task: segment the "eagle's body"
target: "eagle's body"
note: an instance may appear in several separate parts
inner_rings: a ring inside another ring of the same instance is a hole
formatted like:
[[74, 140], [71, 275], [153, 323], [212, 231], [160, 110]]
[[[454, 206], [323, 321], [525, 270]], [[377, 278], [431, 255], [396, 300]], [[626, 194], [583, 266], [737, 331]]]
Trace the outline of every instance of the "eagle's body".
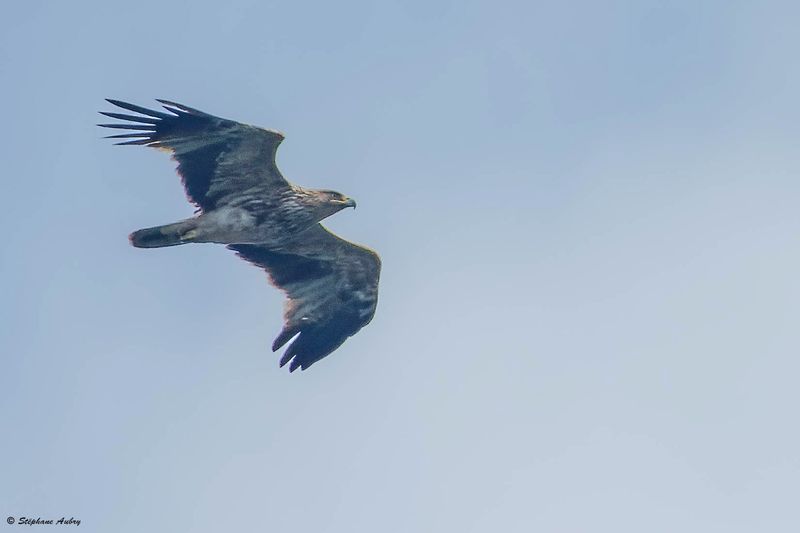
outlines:
[[[140, 230], [131, 234], [131, 242], [138, 247], [160, 247], [172, 244], [183, 244], [188, 242], [230, 244], [257, 244], [270, 248], [275, 248], [288, 244], [313, 225], [342, 208], [355, 204], [351, 200], [330, 206], [326, 203], [321, 205], [316, 191], [293, 186], [264, 197], [257, 190], [252, 194], [247, 194], [207, 211], [202, 211], [195, 217], [173, 224]], [[176, 242], [164, 244], [163, 237], [173, 233], [179, 238]]]
[[282, 177], [275, 164], [275, 152], [283, 137], [280, 133], [219, 118], [173, 102], [161, 101], [169, 114], [110, 99], [113, 104], [141, 115], [101, 112], [107, 116], [131, 122], [100, 125], [104, 127], [129, 129], [135, 132], [110, 137], [135, 139], [118, 144], [144, 145], [168, 150], [174, 155], [188, 198], [199, 207], [196, 216], [179, 222], [135, 231], [129, 238], [135, 247], [152, 248], [200, 242], [225, 244], [245, 259], [266, 270], [272, 283], [286, 292], [288, 298], [284, 314], [285, 325], [272, 347], [275, 351], [296, 336], [280, 361], [282, 366], [291, 360], [290, 370], [307, 367], [329, 354], [370, 321], [375, 310], [381, 261], [374, 252], [333, 235], [319, 224], [321, 220], [347, 207], [355, 207], [354, 201], [335, 191], [308, 189], [291, 184]]

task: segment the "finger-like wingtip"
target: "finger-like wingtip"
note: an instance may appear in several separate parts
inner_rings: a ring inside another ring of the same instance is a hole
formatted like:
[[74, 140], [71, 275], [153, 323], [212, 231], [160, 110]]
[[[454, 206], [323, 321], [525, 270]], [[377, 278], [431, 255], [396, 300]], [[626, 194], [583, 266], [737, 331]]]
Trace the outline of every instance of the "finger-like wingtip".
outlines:
[[152, 118], [144, 116], [138, 116], [111, 112], [99, 111], [99, 114], [112, 118], [123, 120], [127, 120], [133, 122], [137, 122], [154, 125], [159, 123], [160, 119], [156, 118]]
[[125, 145], [147, 145], [153, 142], [150, 138], [147, 138], [143, 139], [138, 139], [130, 141], [114, 143], [114, 145], [124, 146]]
[[133, 104], [114, 99], [106, 99], [106, 101], [118, 107], [152, 117], [163, 119], [175, 117], [174, 115], [170, 115]]
[[185, 107], [181, 104], [177, 103], [176, 102], [164, 99], [154, 99], [158, 102], [162, 104], [167, 105], [178, 108], [180, 108]]
[[153, 131], [153, 133], [157, 129], [155, 125], [141, 124], [126, 124], [122, 123], [116, 124], [110, 124], [106, 123], [104, 124], [96, 124], [97, 126], [106, 128], [119, 129], [140, 130]]
[[156, 101], [160, 103], [167, 109], [172, 112], [188, 114], [201, 115], [207, 115], [207, 114], [197, 109], [172, 101], [164, 99], [156, 99]]
[[289, 346], [283, 354], [278, 365], [282, 367], [291, 361], [290, 367], [290, 371], [294, 369], [298, 360], [298, 347], [296, 341], [289, 345]]
[[106, 138], [112, 139], [125, 138], [150, 138], [152, 134], [150, 133], [127, 133], [125, 134], [110, 135], [103, 137]]
[[272, 351], [274, 352], [278, 350], [282, 347], [297, 334], [300, 330], [296, 327], [292, 327], [286, 326], [274, 341], [272, 347]]

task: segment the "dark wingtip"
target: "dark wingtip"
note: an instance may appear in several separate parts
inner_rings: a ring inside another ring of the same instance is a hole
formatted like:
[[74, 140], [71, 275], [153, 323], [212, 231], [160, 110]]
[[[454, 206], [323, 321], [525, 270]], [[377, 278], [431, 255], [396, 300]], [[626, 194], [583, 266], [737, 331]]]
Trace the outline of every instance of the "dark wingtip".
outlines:
[[150, 133], [125, 133], [127, 134], [110, 135], [103, 137], [106, 138], [112, 139], [131, 138], [149, 138], [153, 135]]
[[281, 368], [288, 363], [291, 363], [289, 368], [291, 373], [295, 369], [298, 363], [299, 356], [297, 352], [297, 340], [288, 347], [282, 355], [279, 363], [279, 367]]
[[146, 131], [155, 132], [156, 130], [156, 125], [142, 124], [118, 123], [114, 124], [104, 123], [102, 124], [96, 124], [97, 126], [106, 128], [117, 129], [142, 130]]
[[164, 113], [126, 102], [114, 99], [107, 99], [105, 100], [115, 106], [147, 116], [161, 119], [174, 118], [174, 115], [169, 115]]
[[[152, 117], [133, 115], [111, 112], [99, 111], [99, 114], [112, 118], [129, 121], [137, 123], [143, 123], [147, 125], [155, 125], [159, 123], [161, 119]], [[132, 126], [136, 126], [136, 124], [131, 124]]]
[[194, 115], [209, 116], [208, 114], [197, 109], [172, 101], [164, 99], [156, 99], [156, 101], [162, 104], [162, 106], [172, 112], [180, 114], [189, 114]]
[[300, 328], [296, 326], [291, 326], [287, 324], [277, 337], [275, 339], [272, 346], [273, 353], [282, 347], [297, 334], [300, 332]]
[[152, 143], [153, 142], [150, 138], [146, 138], [144, 139], [139, 139], [130, 141], [113, 143], [115, 144], [114, 145], [120, 146], [129, 145], [147, 145]]
[[176, 102], [164, 99], [158, 99], [157, 97], [156, 101], [162, 104], [167, 105], [179, 108], [186, 107]]

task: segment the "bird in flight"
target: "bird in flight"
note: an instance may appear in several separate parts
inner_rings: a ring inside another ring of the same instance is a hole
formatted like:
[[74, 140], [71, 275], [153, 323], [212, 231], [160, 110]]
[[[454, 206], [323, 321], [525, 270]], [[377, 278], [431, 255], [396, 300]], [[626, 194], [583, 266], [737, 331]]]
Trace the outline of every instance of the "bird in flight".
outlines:
[[118, 145], [141, 145], [166, 150], [172, 154], [188, 198], [197, 208], [195, 216], [173, 223], [135, 231], [130, 236], [131, 245], [140, 248], [155, 248], [193, 243], [219, 243], [236, 252], [240, 257], [265, 270], [271, 283], [285, 293], [284, 326], [271, 347], [276, 351], [291, 341], [280, 361], [281, 368], [288, 363], [290, 372], [298, 368], [304, 370], [337, 349], [344, 341], [370, 322], [375, 313], [381, 262], [375, 251], [340, 238], [322, 226], [320, 221], [347, 207], [356, 207], [355, 201], [336, 191], [305, 188], [288, 182], [278, 170], [275, 160], [276, 150], [285, 137], [279, 132], [220, 118], [174, 102], [159, 100], [166, 112], [149, 109], [109, 98], [108, 103], [136, 114], [101, 111], [102, 115], [124, 121], [99, 127], [130, 130], [108, 138], [125, 139]]

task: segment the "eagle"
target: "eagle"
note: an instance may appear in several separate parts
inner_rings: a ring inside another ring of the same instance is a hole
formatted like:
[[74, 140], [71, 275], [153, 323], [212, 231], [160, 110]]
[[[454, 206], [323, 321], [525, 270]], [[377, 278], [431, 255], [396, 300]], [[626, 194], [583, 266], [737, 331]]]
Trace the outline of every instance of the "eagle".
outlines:
[[336, 191], [311, 189], [292, 184], [283, 177], [275, 162], [277, 148], [284, 139], [283, 133], [214, 116], [187, 106], [166, 100], [157, 100], [166, 112], [146, 108], [114, 99], [106, 99], [111, 104], [134, 114], [100, 111], [102, 115], [125, 122], [97, 125], [106, 128], [130, 130], [107, 138], [126, 139], [116, 145], [142, 145], [164, 150], [172, 154], [188, 199], [196, 206], [195, 216], [173, 223], [134, 231], [128, 239], [136, 248], [156, 248], [194, 243], [216, 243], [225, 245], [245, 260], [265, 270], [271, 283], [285, 293], [283, 327], [272, 345], [273, 353], [291, 341], [280, 359], [281, 368], [289, 362], [289, 371], [303, 370], [330, 354], [372, 320], [376, 309], [381, 262], [375, 251], [343, 239], [321, 226], [320, 221], [348, 207], [357, 207], [354, 200]]

